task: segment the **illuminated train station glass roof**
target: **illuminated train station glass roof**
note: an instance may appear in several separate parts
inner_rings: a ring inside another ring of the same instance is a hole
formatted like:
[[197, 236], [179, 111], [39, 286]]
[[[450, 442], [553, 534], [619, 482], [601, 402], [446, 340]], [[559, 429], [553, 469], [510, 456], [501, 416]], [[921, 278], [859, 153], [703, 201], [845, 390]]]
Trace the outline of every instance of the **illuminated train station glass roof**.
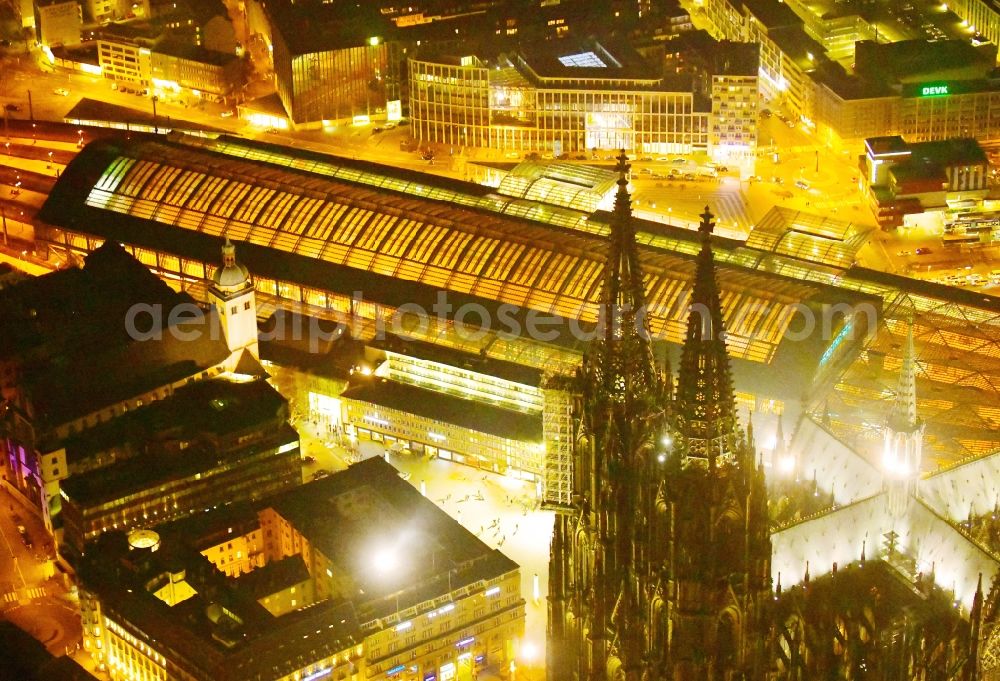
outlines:
[[[185, 138], [186, 144], [135, 142], [117, 148], [105, 147], [107, 164], [84, 201], [88, 207], [218, 237], [225, 233], [230, 239], [394, 278], [588, 322], [597, 322], [605, 244], [586, 232], [587, 214], [538, 202], [467, 191], [467, 185], [452, 189], [402, 177], [392, 177], [336, 160], [300, 159], [231, 141]], [[730, 350], [735, 356], [761, 362], [770, 361], [798, 303], [816, 294], [816, 285], [724, 267], [719, 275], [723, 306], [730, 318]], [[651, 331], [671, 341], [680, 342], [685, 328], [685, 300], [694, 272], [692, 258], [648, 248], [645, 253]], [[251, 165], [231, 160], [232, 156], [266, 162]]]
[[[222, 232], [242, 243], [240, 253], [255, 275], [341, 292], [364, 289], [366, 299], [397, 306], [423, 291], [449, 290], [461, 300], [509, 303], [570, 318], [595, 320], [609, 214], [544, 203], [545, 197], [506, 197], [489, 188], [390, 167], [236, 139], [175, 136], [166, 139], [132, 135], [132, 139], [92, 142], [67, 168], [39, 215], [42, 238], [50, 230], [92, 235], [94, 243], [106, 238], [215, 264]], [[920, 414], [927, 422], [928, 454], [944, 461], [984, 453], [1000, 446], [1000, 298], [849, 266], [860, 236], [841, 224], [810, 223], [790, 236], [788, 225], [808, 217], [780, 213], [746, 244], [718, 238], [714, 246], [732, 354], [740, 363], [780, 369], [755, 373], [775, 381], [793, 379], [782, 358], [813, 352], [805, 408], [828, 417], [832, 428], [846, 439], [869, 437], [882, 425], [896, 382], [906, 319], [915, 319]], [[685, 229], [638, 220], [637, 224], [652, 306], [651, 328], [675, 343], [682, 337], [685, 304], [699, 247], [697, 235]], [[836, 356], [837, 337], [807, 348], [784, 337], [793, 316], [787, 304], [878, 300], [881, 309], [877, 331], [853, 359]], [[479, 345], [491, 355], [546, 369], [570, 371], [579, 360], [582, 344], [563, 338], [548, 344], [493, 335]]]

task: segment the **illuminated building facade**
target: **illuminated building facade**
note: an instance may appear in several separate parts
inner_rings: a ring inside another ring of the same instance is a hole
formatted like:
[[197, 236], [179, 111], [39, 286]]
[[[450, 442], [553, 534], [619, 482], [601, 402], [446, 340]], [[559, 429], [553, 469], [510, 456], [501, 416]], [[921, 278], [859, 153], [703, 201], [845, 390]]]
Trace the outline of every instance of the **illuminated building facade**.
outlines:
[[[268, 678], [283, 681], [318, 679], [471, 681], [480, 671], [508, 669], [515, 639], [523, 635], [524, 611], [518, 566], [497, 551], [489, 549], [407, 483], [384, 461], [376, 457], [323, 480], [233, 510], [221, 509], [158, 528], [157, 532], [109, 533], [99, 541], [100, 551], [90, 552], [80, 572], [85, 648], [118, 679], [220, 681]], [[255, 533], [258, 539], [244, 544], [255, 556], [242, 565], [251, 568], [232, 579], [221, 561], [242, 550], [240, 537]]]
[[493, 472], [529, 480], [539, 480], [542, 472], [542, 439], [541, 418], [543, 395], [539, 388], [540, 372], [495, 360], [487, 361], [460, 353], [447, 353], [419, 343], [413, 350], [423, 355], [387, 351], [370, 377], [356, 373], [351, 385], [340, 396], [343, 423], [348, 433], [361, 438], [383, 442], [387, 449], [450, 460]]
[[862, 186], [869, 199], [869, 205], [882, 227], [891, 228], [903, 225], [905, 221], [918, 221], [937, 228], [952, 215], [961, 214], [972, 216], [981, 209], [988, 192], [989, 163], [985, 152], [974, 139], [956, 139], [908, 144], [899, 136], [889, 136], [865, 139], [865, 155], [861, 158]]
[[671, 90], [638, 54], [621, 45], [610, 49], [598, 41], [563, 41], [551, 46], [538, 46], [489, 60], [470, 55], [459, 58], [411, 58], [408, 63], [410, 112], [414, 137], [427, 142], [520, 151], [547, 151], [558, 154], [626, 148], [641, 153], [687, 152], [708, 149], [710, 105], [693, 95], [691, 88]]
[[102, 74], [122, 87], [135, 88], [139, 92], [162, 98], [192, 97], [196, 99], [203, 96], [216, 101], [222, 101], [231, 96], [241, 83], [243, 76], [243, 64], [235, 55], [221, 53], [172, 41], [158, 43], [154, 40], [135, 40], [106, 36], [98, 41], [98, 59]]
[[[180, 388], [167, 398], [140, 408], [67, 441], [66, 449], [69, 468], [87, 468], [62, 481], [60, 492], [62, 499], [63, 541], [76, 556], [85, 553], [85, 545], [106, 531], [153, 525], [227, 502], [263, 497], [301, 483], [301, 464], [297, 434], [288, 423], [288, 403], [262, 379], [242, 383], [217, 377]], [[165, 442], [164, 429], [171, 435]]]
[[82, 11], [79, 3], [74, 0], [64, 1], [60, 0], [38, 1], [34, 7], [37, 14], [36, 23], [39, 32], [38, 39], [41, 44], [50, 47], [79, 45], [81, 41], [82, 19]]
[[849, 75], [838, 65], [829, 65], [815, 73], [815, 120], [820, 134], [858, 142], [870, 137], [902, 135], [912, 142], [937, 141], [955, 138], [991, 139], [1000, 135], [1000, 93], [991, 77], [996, 60], [996, 47], [992, 45], [971, 46], [967, 40], [927, 41], [912, 40], [878, 45], [870, 41], [857, 42], [855, 74]]
[[[351, 121], [357, 116], [371, 117], [384, 114], [389, 100], [399, 100], [397, 44], [385, 39], [381, 17], [368, 15], [373, 9], [366, 5], [364, 10], [323, 5], [295, 8], [274, 3], [267, 6], [273, 50], [272, 58], [278, 95], [293, 126], [299, 128], [320, 127], [324, 121]], [[356, 14], [346, 21], [344, 11]]]
[[[68, 476], [113, 463], [123, 452], [102, 457], [71, 456], [73, 439], [114, 422], [123, 415], [167, 397], [188, 383], [222, 374], [231, 354], [211, 315], [202, 315], [189, 296], [175, 292], [112, 241], [88, 255], [82, 268], [70, 268], [9, 286], [0, 291], [4, 343], [0, 350], [5, 408], [0, 423], [6, 478], [11, 488], [38, 507], [49, 531], [56, 529], [61, 505], [60, 485]], [[161, 336], [127, 335], [129, 309], [173, 309], [185, 305], [192, 312], [191, 320], [206, 332], [193, 339], [180, 340], [173, 322], [161, 325]]]
[[620, 177], [602, 297], [609, 316], [602, 336], [592, 345], [577, 378], [573, 431], [573, 493], [570, 503], [556, 514], [549, 567], [548, 675], [549, 679], [763, 679], [767, 666], [763, 639], [766, 634], [765, 607], [770, 598], [770, 548], [765, 479], [752, 442], [739, 428], [710, 241], [713, 224], [707, 210], [699, 230], [702, 241], [688, 323], [677, 385], [654, 364], [648, 333], [639, 319], [646, 306], [643, 271], [639, 258], [627, 189], [625, 153], [619, 159]]
[[[38, 248], [56, 258], [81, 258], [108, 240], [119, 243], [166, 280], [183, 282], [187, 293], [206, 302], [224, 231], [237, 245], [239, 257], [253, 273], [259, 317], [282, 308], [351, 325], [352, 337], [368, 342], [380, 325], [389, 330], [401, 305], [414, 302], [431, 312], [440, 291], [456, 309], [466, 302], [481, 303], [493, 321], [473, 338], [458, 333], [452, 315], [429, 315], [426, 329], [417, 324], [399, 333], [443, 347], [567, 375], [574, 374], [583, 350], [578, 340], [562, 334], [550, 340], [523, 334], [498, 324], [497, 305], [507, 303], [587, 326], [596, 320], [609, 213], [590, 213], [546, 202], [544, 195], [510, 196], [485, 187], [389, 167], [225, 137], [215, 140], [175, 135], [169, 139], [96, 142], [85, 147], [55, 185], [35, 225]], [[829, 400], [835, 433], [855, 433], [836, 416], [857, 413], [868, 423], [883, 423], [887, 390], [895, 384], [900, 355], [901, 300], [917, 311], [915, 341], [933, 387], [927, 389], [950, 405], [923, 414], [929, 434], [924, 456], [945, 461], [988, 453], [1000, 445], [998, 432], [973, 414], [999, 398], [1000, 352], [993, 352], [1000, 316], [994, 300], [980, 293], [940, 287], [855, 266], [864, 231], [851, 223], [780, 208], [767, 216], [744, 243], [716, 237], [713, 248], [738, 401], [741, 409], [782, 411], [785, 404], [802, 402], [811, 414]], [[639, 248], [649, 284], [650, 325], [668, 347], [678, 348], [684, 339], [685, 317], [672, 301], [685, 300], [691, 290], [699, 241], [690, 230], [636, 219]], [[803, 338], [800, 309], [815, 313], [815, 331]], [[844, 305], [855, 314], [844, 322]]]

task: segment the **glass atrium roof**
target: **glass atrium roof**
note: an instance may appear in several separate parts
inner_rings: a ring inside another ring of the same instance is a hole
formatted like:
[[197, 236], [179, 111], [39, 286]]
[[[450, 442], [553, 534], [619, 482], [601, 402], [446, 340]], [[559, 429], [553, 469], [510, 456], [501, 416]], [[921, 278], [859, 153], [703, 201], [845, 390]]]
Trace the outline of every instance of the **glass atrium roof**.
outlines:
[[[591, 224], [584, 213], [532, 201], [452, 189], [324, 160], [300, 157], [234, 141], [185, 138], [185, 146], [150, 142], [136, 144], [109, 164], [85, 201], [89, 206], [215, 236], [225, 233], [232, 239], [388, 276], [587, 322], [596, 322], [606, 242], [596, 240], [587, 232], [607, 232], [607, 224]], [[728, 341], [733, 356], [769, 363], [799, 303], [817, 293], [808, 283], [720, 267], [719, 276], [723, 308], [730, 322]], [[648, 298], [653, 310], [650, 320], [651, 332], [672, 342], [682, 341], [694, 261], [685, 255], [645, 249]], [[227, 156], [269, 162], [256, 166], [228, 161]], [[198, 147], [209, 149], [217, 154], [196, 153]]]

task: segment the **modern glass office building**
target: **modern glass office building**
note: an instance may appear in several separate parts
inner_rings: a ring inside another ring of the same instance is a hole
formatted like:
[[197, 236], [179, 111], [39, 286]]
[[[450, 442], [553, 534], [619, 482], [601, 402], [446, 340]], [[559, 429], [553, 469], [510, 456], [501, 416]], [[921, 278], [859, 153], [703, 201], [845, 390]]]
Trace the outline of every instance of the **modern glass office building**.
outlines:
[[583, 43], [558, 41], [557, 45], [523, 53], [510, 53], [488, 61], [477, 56], [416, 58], [408, 60], [410, 108], [416, 138], [427, 142], [518, 151], [548, 151], [556, 154], [624, 148], [635, 153], [682, 153], [708, 150], [711, 104], [694, 94], [690, 85], [671, 87], [635, 54], [624, 50], [613, 52], [594, 40]]

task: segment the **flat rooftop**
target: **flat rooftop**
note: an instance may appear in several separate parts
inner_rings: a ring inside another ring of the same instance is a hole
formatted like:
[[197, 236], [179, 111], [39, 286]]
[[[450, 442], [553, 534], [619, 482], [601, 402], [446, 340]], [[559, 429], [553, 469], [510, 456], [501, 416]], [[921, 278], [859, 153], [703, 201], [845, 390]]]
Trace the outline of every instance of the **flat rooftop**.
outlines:
[[[112, 465], [72, 476], [62, 482], [61, 487], [72, 500], [84, 507], [124, 497], [136, 492], [154, 487], [159, 482], [185, 479], [202, 471], [217, 467], [227, 460], [237, 461], [253, 454], [262, 441], [298, 442], [298, 435], [287, 422], [287, 401], [264, 380], [241, 382], [218, 378], [198, 381], [177, 390], [172, 396], [152, 403], [85, 432], [67, 442], [67, 458], [81, 459], [87, 450], [107, 451], [132, 447], [135, 455]], [[245, 431], [255, 436], [252, 446], [239, 446], [232, 437]]]
[[[345, 572], [344, 578], [364, 587], [351, 599], [327, 600], [276, 618], [259, 605], [245, 578], [230, 580], [194, 548], [202, 542], [190, 520], [156, 527], [161, 540], [158, 551], [129, 550], [124, 532], [106, 532], [86, 556], [79, 573], [84, 587], [98, 594], [111, 619], [126, 619], [159, 644], [168, 646], [217, 681], [262, 681], [291, 673], [302, 667], [301, 656], [319, 660], [359, 644], [365, 636], [363, 626], [379, 618], [413, 607], [429, 609], [433, 601], [461, 589], [517, 571], [518, 565], [474, 536], [405, 481], [391, 465], [375, 457], [328, 477], [245, 506], [248, 521], [267, 509], [274, 509]], [[197, 595], [171, 607], [146, 590], [163, 574], [183, 570]], [[370, 568], [373, 547], [394, 546], [407, 555], [396, 575], [382, 578]], [[217, 616], [221, 605], [241, 619], [242, 624]], [[205, 528], [219, 525], [202, 519]], [[223, 508], [202, 515], [230, 512]]]
[[366, 381], [360, 381], [342, 393], [341, 398], [366, 402], [465, 428], [478, 432], [525, 442], [542, 442], [542, 416], [520, 413], [455, 396], [381, 378], [374, 378]]

